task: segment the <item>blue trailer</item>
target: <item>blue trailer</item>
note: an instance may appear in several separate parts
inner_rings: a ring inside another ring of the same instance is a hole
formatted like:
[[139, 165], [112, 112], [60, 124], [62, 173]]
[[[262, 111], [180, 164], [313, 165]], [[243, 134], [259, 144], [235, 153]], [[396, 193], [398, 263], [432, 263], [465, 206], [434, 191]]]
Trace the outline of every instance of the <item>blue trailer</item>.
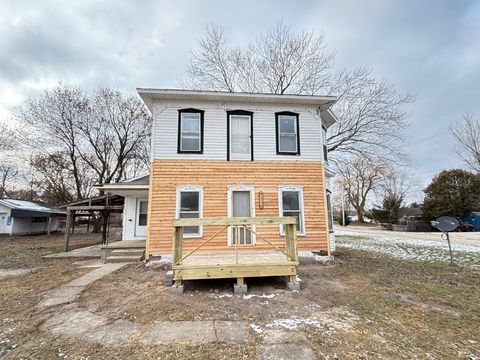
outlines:
[[480, 212], [471, 212], [464, 217], [464, 221], [469, 223], [472, 225], [473, 225], [475, 231], [480, 231]]

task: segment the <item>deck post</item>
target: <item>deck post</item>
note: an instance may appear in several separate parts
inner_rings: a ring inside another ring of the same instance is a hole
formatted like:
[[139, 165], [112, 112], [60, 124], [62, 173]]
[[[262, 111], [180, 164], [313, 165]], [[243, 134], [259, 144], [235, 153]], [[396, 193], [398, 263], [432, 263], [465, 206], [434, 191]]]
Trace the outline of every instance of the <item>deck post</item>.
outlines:
[[[294, 261], [298, 260], [297, 248], [296, 229], [296, 224], [286, 224], [285, 227], [286, 247], [287, 253], [290, 259]], [[287, 277], [287, 287], [291, 290], [300, 290], [300, 284], [297, 279], [297, 275], [291, 275]]]
[[237, 278], [237, 282], [238, 283], [234, 284], [234, 294], [239, 294], [239, 295], [248, 293], [247, 292], [247, 286], [244, 281], [244, 279], [243, 277], [239, 277]]
[[297, 261], [297, 257], [298, 257], [297, 253], [296, 244], [296, 225], [294, 224], [285, 224], [285, 231], [286, 251], [287, 253], [289, 258], [293, 261]]
[[175, 226], [174, 229], [173, 253], [173, 264], [176, 265], [181, 261], [183, 253], [183, 227], [181, 226]]
[[[174, 234], [173, 245], [172, 258], [172, 265], [178, 265], [182, 259], [183, 251], [183, 226], [174, 226]], [[173, 270], [173, 274], [174, 283], [171, 288], [171, 292], [175, 294], [184, 294], [184, 285], [180, 277], [178, 280], [175, 276], [175, 270]]]

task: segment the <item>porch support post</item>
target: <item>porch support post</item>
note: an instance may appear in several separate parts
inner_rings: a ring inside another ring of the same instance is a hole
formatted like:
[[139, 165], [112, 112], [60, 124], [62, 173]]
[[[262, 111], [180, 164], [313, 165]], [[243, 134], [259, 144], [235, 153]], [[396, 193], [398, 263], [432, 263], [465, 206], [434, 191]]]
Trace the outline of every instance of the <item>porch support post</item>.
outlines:
[[101, 212], [101, 214], [103, 219], [102, 232], [102, 244], [104, 245], [106, 244], [107, 234], [107, 228], [108, 212], [105, 210]]
[[74, 234], [75, 228], [75, 220], [76, 212], [74, 211], [72, 211], [72, 222], [71, 226], [72, 224], [72, 229], [71, 233]]
[[69, 241], [70, 231], [70, 227], [71, 211], [69, 210], [67, 210], [67, 215], [65, 225], [65, 231], [64, 248], [64, 252], [68, 252], [69, 250]]
[[51, 225], [52, 219], [51, 215], [48, 219], [47, 231], [47, 235], [50, 235], [51, 231]]

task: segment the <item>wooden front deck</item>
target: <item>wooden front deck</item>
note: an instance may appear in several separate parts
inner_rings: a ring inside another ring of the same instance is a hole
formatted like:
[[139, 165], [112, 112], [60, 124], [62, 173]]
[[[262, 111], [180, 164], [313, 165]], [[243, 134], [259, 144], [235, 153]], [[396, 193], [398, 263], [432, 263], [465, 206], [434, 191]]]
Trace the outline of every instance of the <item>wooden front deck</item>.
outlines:
[[[245, 278], [254, 277], [279, 276], [288, 276], [287, 286], [292, 289], [298, 289], [299, 285], [296, 278], [298, 262], [296, 230], [296, 217], [249, 217], [247, 218], [219, 218], [185, 219], [174, 220], [173, 265], [172, 263], [174, 285], [172, 291], [182, 293], [183, 289], [182, 280], [191, 280], [229, 278], [237, 278], [237, 284], [234, 288], [235, 292], [242, 293], [246, 292]], [[239, 246], [235, 243], [230, 252], [197, 252], [209, 242], [224, 231], [228, 231], [230, 226], [233, 231], [249, 231], [256, 235], [257, 242], [262, 241], [272, 247], [272, 251], [254, 251], [255, 246], [251, 244], [252, 250], [243, 249], [239, 252]], [[188, 226], [210, 226], [208, 225], [223, 226], [223, 228], [187, 254], [183, 254], [183, 227]], [[267, 239], [261, 237], [252, 229], [252, 225], [272, 225], [277, 226], [282, 223], [285, 227], [285, 248], [281, 249]]]
[[295, 276], [297, 272], [298, 261], [290, 260], [280, 253], [275, 251], [243, 251], [236, 257], [234, 253], [229, 252], [198, 254], [193, 255], [184, 260], [182, 264], [173, 266], [174, 274], [174, 280], [191, 280], [206, 279], [229, 278], [240, 278], [274, 276]]

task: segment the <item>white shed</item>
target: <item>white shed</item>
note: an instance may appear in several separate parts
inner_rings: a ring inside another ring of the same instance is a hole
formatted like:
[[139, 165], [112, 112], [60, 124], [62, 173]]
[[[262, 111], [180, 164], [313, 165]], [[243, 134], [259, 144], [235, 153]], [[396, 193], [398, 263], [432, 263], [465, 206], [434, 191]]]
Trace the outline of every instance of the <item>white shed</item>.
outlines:
[[41, 205], [37, 203], [23, 200], [7, 199], [0, 199], [0, 234], [16, 235], [27, 234], [49, 233], [58, 230], [58, 218], [66, 214], [59, 210], [51, 208], [45, 205]]

